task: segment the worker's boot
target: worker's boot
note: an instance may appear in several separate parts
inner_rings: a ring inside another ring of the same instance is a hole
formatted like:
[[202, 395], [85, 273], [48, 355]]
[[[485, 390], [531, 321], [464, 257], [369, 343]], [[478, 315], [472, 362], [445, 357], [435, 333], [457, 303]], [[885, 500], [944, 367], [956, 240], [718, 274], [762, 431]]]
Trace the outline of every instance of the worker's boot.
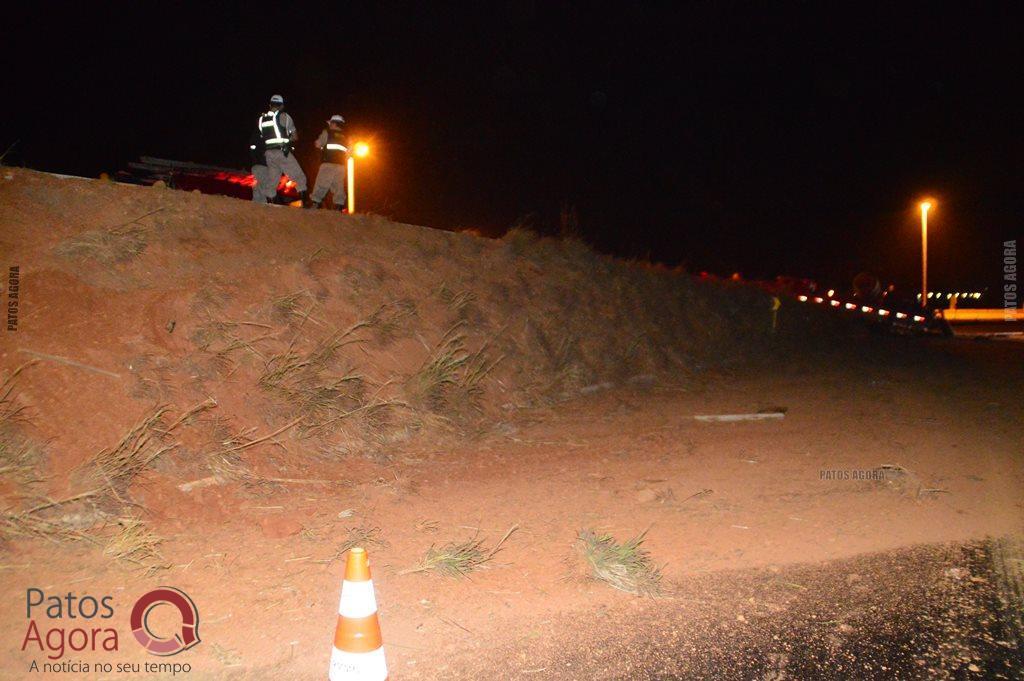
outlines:
[[346, 209], [346, 205], [344, 204], [338, 204], [334, 205], [335, 209], [341, 212], [347, 212]]
[[300, 193], [300, 198], [303, 208], [309, 209], [313, 208], [314, 204], [309, 198], [307, 190]]

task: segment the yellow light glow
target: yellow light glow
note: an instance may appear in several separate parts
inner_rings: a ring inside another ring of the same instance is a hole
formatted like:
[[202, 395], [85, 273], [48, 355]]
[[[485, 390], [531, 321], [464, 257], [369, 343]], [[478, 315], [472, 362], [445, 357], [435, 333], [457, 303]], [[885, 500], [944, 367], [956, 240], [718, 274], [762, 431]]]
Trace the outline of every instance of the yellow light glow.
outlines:
[[352, 215], [355, 211], [355, 195], [354, 182], [355, 166], [354, 159], [350, 157], [347, 160], [347, 212]]
[[922, 212], [926, 214], [932, 207], [934, 205], [929, 201], [925, 201], [920, 204], [920, 208]]
[[369, 154], [370, 148], [365, 142], [359, 142], [354, 145], [354, 154], [358, 157], [365, 157]]

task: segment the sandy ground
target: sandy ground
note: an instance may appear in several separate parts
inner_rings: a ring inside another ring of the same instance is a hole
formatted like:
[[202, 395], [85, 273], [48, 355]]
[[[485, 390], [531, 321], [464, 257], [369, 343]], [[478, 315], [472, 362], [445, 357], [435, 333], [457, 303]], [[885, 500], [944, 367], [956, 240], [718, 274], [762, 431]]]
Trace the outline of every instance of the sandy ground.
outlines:
[[[371, 467], [322, 466], [308, 476], [344, 479], [342, 486], [289, 485], [241, 501], [223, 521], [179, 528], [167, 553], [176, 566], [153, 580], [127, 577], [94, 551], [24, 544], [5, 568], [2, 622], [22, 628], [25, 585], [113, 595], [127, 603], [149, 583], [172, 584], [190, 593], [200, 610], [202, 645], [187, 653], [195, 678], [317, 678], [326, 667], [342, 564], [326, 561], [351, 527], [379, 528], [380, 545], [369, 545], [393, 678], [482, 678], [481, 660], [500, 678], [630, 678], [633, 671], [682, 670], [680, 679], [697, 659], [722, 671], [704, 678], [784, 678], [805, 676], [822, 641], [803, 636], [822, 601], [839, 607], [848, 598], [833, 581], [861, 568], [809, 566], [910, 547], [1020, 534], [1024, 517], [1024, 465], [1021, 448], [1020, 355], [1011, 346], [939, 341], [928, 348], [885, 338], [859, 356], [817, 354], [715, 374], [686, 389], [612, 389], [558, 407], [525, 413], [474, 440], [409, 449], [393, 464]], [[647, 530], [647, 546], [662, 569], [672, 596], [645, 600], [581, 578], [572, 540], [580, 528], [598, 528], [623, 539]], [[488, 568], [459, 581], [420, 573], [404, 574], [432, 544], [477, 537], [492, 545], [512, 526], [518, 527]], [[907, 643], [913, 609], [942, 610], [939, 602], [918, 588], [914, 602], [889, 606], [903, 628], [889, 635], [872, 624], [880, 615], [871, 608], [841, 620], [859, 642], [838, 644], [854, 665], [861, 652], [897, 644], [929, 650], [932, 644]], [[697, 635], [685, 627], [691, 615], [705, 622], [728, 612], [768, 618], [758, 636], [782, 627], [808, 647], [785, 662], [729, 623]], [[882, 597], [886, 559], [936, 578], [938, 566], [963, 567], [946, 549], [922, 549], [870, 561], [871, 586], [861, 605]], [[699, 424], [693, 414], [750, 412], [775, 406], [788, 409], [781, 421], [734, 424]], [[895, 483], [823, 478], [823, 471], [864, 471], [885, 464], [902, 466], [909, 474]], [[157, 481], [140, 498], [169, 517], [155, 520], [165, 533], [172, 525], [173, 493]], [[616, 658], [607, 652], [639, 636], [651, 654], [633, 654], [629, 667], [583, 664]], [[8, 637], [4, 672], [16, 679], [32, 656], [14, 649]], [[802, 585], [802, 574], [816, 575], [809, 585], [788, 587], [806, 606], [779, 604], [779, 581]], [[715, 607], [706, 612], [695, 599], [713, 584]], [[906, 659], [938, 670], [937, 661], [910, 651]], [[220, 489], [192, 491], [216, 507]], [[551, 660], [578, 660], [579, 669], [550, 667]], [[886, 679], [878, 669], [853, 676]], [[684, 632], [661, 645], [667, 631]]]

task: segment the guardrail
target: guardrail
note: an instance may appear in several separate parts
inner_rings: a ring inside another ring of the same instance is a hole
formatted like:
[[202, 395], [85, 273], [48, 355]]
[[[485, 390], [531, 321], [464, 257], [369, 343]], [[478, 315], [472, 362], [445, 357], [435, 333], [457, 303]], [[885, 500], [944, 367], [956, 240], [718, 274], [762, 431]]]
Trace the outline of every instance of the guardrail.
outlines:
[[979, 308], [975, 309], [967, 308], [941, 310], [946, 321], [953, 323], [958, 322], [962, 323], [969, 322], [1003, 322], [1024, 321], [1024, 310], [1013, 308]]
[[810, 296], [801, 294], [796, 297], [797, 301], [825, 306], [834, 309], [859, 314], [865, 317], [886, 319], [891, 318], [909, 324], [926, 325], [929, 319], [925, 316], [886, 308], [855, 303], [824, 296]]

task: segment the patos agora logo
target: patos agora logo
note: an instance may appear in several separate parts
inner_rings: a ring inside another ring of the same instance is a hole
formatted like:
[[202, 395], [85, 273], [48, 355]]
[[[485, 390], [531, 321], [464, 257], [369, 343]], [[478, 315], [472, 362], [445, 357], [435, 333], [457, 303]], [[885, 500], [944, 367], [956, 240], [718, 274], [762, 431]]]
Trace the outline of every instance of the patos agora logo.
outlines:
[[[49, 671], [87, 671], [89, 662], [67, 659], [73, 653], [117, 653], [120, 649], [120, 632], [116, 622], [113, 596], [80, 595], [69, 592], [52, 596], [37, 588], [28, 588], [26, 592], [26, 612], [28, 624], [21, 646], [22, 651], [35, 651], [47, 657], [42, 661]], [[197, 606], [185, 592], [174, 587], [162, 586], [146, 592], [134, 603], [128, 620], [134, 640], [151, 655], [163, 657], [173, 656], [200, 643], [198, 630], [199, 616]], [[116, 665], [104, 662], [92, 662], [90, 670], [107, 671]], [[150, 615], [160, 608], [159, 627], [151, 626]], [[133, 671], [137, 664], [117, 663], [118, 671]], [[31, 670], [39, 670], [40, 665], [33, 660]]]
[[[144, 594], [135, 604], [131, 613], [130, 622], [135, 639], [151, 654], [161, 656], [175, 655], [200, 643], [198, 636], [198, 610], [189, 596], [179, 589], [163, 586]], [[153, 609], [166, 604], [176, 608], [180, 614], [181, 622], [179, 630], [170, 637], [162, 638], [151, 631], [148, 625], [148, 616]]]

